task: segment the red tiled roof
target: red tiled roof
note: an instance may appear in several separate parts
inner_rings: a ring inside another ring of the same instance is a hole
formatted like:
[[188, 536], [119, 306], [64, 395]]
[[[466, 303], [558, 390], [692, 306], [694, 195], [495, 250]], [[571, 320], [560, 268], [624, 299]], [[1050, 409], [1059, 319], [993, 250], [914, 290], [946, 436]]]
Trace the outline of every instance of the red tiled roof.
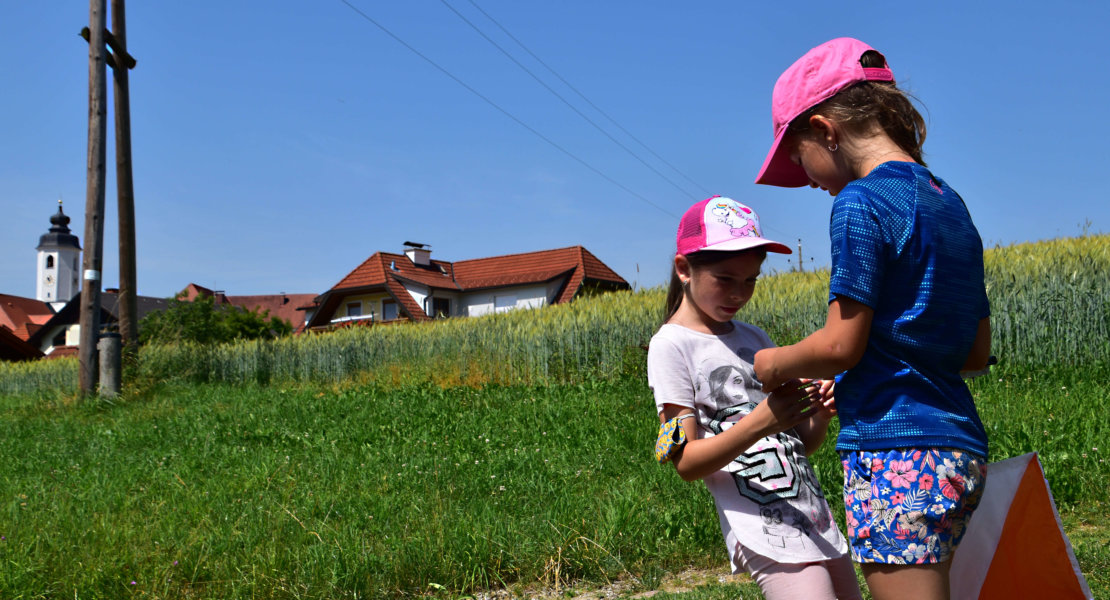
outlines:
[[21, 339], [26, 341], [37, 328], [49, 321], [54, 314], [53, 310], [47, 303], [34, 299], [4, 294], [0, 294], [0, 326], [5, 326]]
[[305, 326], [305, 311], [299, 307], [312, 302], [317, 294], [272, 294], [270, 295], [247, 295], [225, 296], [226, 301], [230, 304], [251, 311], [269, 311], [270, 317], [276, 317], [286, 320], [292, 325], [294, 332], [300, 332]]
[[176, 297], [181, 300], [192, 301], [201, 296], [215, 296], [217, 304], [228, 304], [249, 310], [262, 312], [268, 310], [271, 317], [277, 317], [288, 321], [292, 326], [295, 333], [302, 331], [305, 325], [305, 309], [313, 307], [316, 294], [279, 294], [257, 295], [227, 295], [190, 282]]
[[463, 291], [544, 283], [569, 275], [566, 283], [554, 300], [558, 303], [570, 301], [586, 282], [605, 284], [618, 288], [628, 288], [627, 282], [581, 245], [564, 248], [453, 262], [432, 260], [429, 265], [415, 265], [406, 255], [377, 252], [341, 279], [333, 288], [316, 299], [319, 309], [313, 319], [313, 326], [324, 325], [345, 297], [353, 293], [375, 289], [388, 292], [400, 304], [403, 314], [414, 320], [424, 320], [429, 318], [404, 287], [403, 282], [414, 282], [436, 289]]
[[444, 261], [432, 260], [428, 266], [414, 264], [406, 255], [381, 252], [377, 252], [342, 279], [332, 289], [341, 289], [384, 286], [387, 280], [387, 273], [392, 276], [398, 276], [434, 287], [459, 290], [452, 277], [452, 264]]

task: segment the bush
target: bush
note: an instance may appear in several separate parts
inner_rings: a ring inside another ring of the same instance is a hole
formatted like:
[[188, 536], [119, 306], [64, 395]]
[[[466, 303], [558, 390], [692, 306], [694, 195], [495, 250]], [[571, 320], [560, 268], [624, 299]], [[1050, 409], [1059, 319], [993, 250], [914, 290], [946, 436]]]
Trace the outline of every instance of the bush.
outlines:
[[268, 311], [249, 311], [240, 307], [225, 305], [216, 306], [214, 298], [201, 296], [193, 301], [172, 300], [169, 308], [149, 313], [139, 322], [140, 343], [169, 343], [190, 342], [205, 345], [225, 343], [240, 340], [275, 338], [291, 334], [293, 326], [285, 320], [270, 316]]

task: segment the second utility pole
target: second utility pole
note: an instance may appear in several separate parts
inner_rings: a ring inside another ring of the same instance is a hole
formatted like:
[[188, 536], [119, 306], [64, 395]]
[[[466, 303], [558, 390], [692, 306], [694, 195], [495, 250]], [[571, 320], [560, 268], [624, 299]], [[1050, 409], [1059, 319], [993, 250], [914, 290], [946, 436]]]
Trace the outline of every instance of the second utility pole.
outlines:
[[126, 32], [124, 0], [111, 0], [112, 39], [114, 37], [115, 64], [113, 68], [116, 135], [116, 167], [119, 233], [119, 257], [120, 275], [118, 301], [120, 332], [124, 349], [123, 355], [126, 360], [135, 359], [138, 351], [137, 283], [135, 219], [131, 153], [131, 134], [129, 100], [128, 73], [135, 63], [126, 50]]
[[106, 27], [105, 0], [90, 0], [89, 35], [89, 102], [87, 176], [82, 284], [80, 305], [79, 358], [79, 382], [81, 394], [86, 395], [96, 392], [99, 365], [97, 347], [100, 327], [101, 289], [101, 273], [103, 244], [105, 189], [106, 88], [106, 64], [105, 31]]

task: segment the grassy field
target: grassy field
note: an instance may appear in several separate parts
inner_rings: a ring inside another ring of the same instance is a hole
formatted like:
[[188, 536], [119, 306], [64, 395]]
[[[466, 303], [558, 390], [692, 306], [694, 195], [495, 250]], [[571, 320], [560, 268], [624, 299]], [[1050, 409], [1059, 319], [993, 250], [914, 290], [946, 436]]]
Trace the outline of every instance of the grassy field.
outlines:
[[[423, 595], [454, 597], [490, 589], [565, 588], [625, 579], [641, 591], [661, 585], [667, 574], [695, 567], [725, 569], [726, 559], [710, 497], [701, 485], [684, 484], [670, 469], [656, 466], [651, 455], [655, 419], [649, 392], [640, 380], [575, 385], [460, 387], [294, 386], [169, 385], [148, 397], [113, 405], [89, 403], [35, 406], [7, 398], [0, 411], [5, 434], [0, 442], [5, 467], [0, 475], [0, 598], [358, 598]], [[1110, 553], [1105, 518], [1110, 426], [1103, 415], [1104, 379], [1092, 380], [1081, 369], [1045, 373], [1000, 370], [973, 383], [990, 434], [993, 459], [1038, 451], [1085, 573], [1099, 597], [1110, 597]], [[827, 491], [840, 489], [837, 460], [827, 444], [814, 461]], [[695, 597], [736, 586], [713, 586], [690, 592]]]
[[[672, 588], [671, 576], [691, 571], [725, 574], [727, 563], [711, 498], [701, 484], [686, 484], [651, 457], [657, 420], [644, 377], [644, 349], [661, 316], [662, 290], [611, 294], [539, 310], [413, 326], [381, 327], [216, 347], [146, 346], [116, 402], [78, 398], [73, 359], [0, 366], [0, 599], [94, 598], [260, 598], [487, 597], [498, 589], [527, 597], [546, 590], [560, 596], [620, 581], [623, 594]], [[1088, 236], [988, 251], [987, 271], [998, 368], [971, 383], [990, 437], [992, 460], [1038, 451], [1080, 563], [1097, 598], [1110, 598], [1110, 527], [1106, 525], [1110, 423], [1104, 411], [1110, 360], [1110, 236]], [[741, 317], [763, 327], [782, 344], [794, 341], [823, 322], [827, 272], [769, 276]], [[719, 583], [676, 592], [682, 598], [760, 597], [750, 581]], [[828, 495], [839, 497], [839, 465], [829, 443], [813, 459]]]

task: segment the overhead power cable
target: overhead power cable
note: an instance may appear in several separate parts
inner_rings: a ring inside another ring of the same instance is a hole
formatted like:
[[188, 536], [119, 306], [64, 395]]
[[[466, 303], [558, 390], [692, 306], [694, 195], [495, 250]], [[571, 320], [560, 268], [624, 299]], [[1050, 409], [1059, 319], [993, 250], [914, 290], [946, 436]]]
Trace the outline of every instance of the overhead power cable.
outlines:
[[591, 107], [604, 117], [626, 135], [646, 150], [653, 156], [691, 184], [698, 188], [706, 195], [713, 195], [710, 191], [703, 187], [661, 156], [650, 147], [630, 132], [612, 117], [599, 107], [537, 55], [476, 3], [475, 0], [468, 0], [472, 5], [534, 59], [543, 66]]
[[677, 218], [673, 213], [624, 185], [555, 142], [508, 111], [418, 50], [360, 9], [352, 4], [349, 0], [339, 0], [357, 14], [378, 28], [397, 42], [424, 60], [467, 90], [553, 147], [609, 182], [651, 206], [668, 215]]
[[[695, 195], [691, 194], [643, 159], [628, 147], [605, 130], [545, 82], [538, 76], [487, 35], [483, 31], [445, 0], [439, 0], [483, 38], [496, 48], [510, 60], [534, 79], [542, 86], [592, 126], [618, 146], [650, 170], [673, 186], [677, 190], [693, 199], [697, 199]], [[495, 21], [491, 18], [489, 19], [496, 24], [511, 38], [519, 44], [517, 40]], [[539, 60], [536, 56], [529, 51], [532, 56]], [[488, 19], [489, 15], [482, 11]], [[478, 10], [483, 10], [475, 5]]]

